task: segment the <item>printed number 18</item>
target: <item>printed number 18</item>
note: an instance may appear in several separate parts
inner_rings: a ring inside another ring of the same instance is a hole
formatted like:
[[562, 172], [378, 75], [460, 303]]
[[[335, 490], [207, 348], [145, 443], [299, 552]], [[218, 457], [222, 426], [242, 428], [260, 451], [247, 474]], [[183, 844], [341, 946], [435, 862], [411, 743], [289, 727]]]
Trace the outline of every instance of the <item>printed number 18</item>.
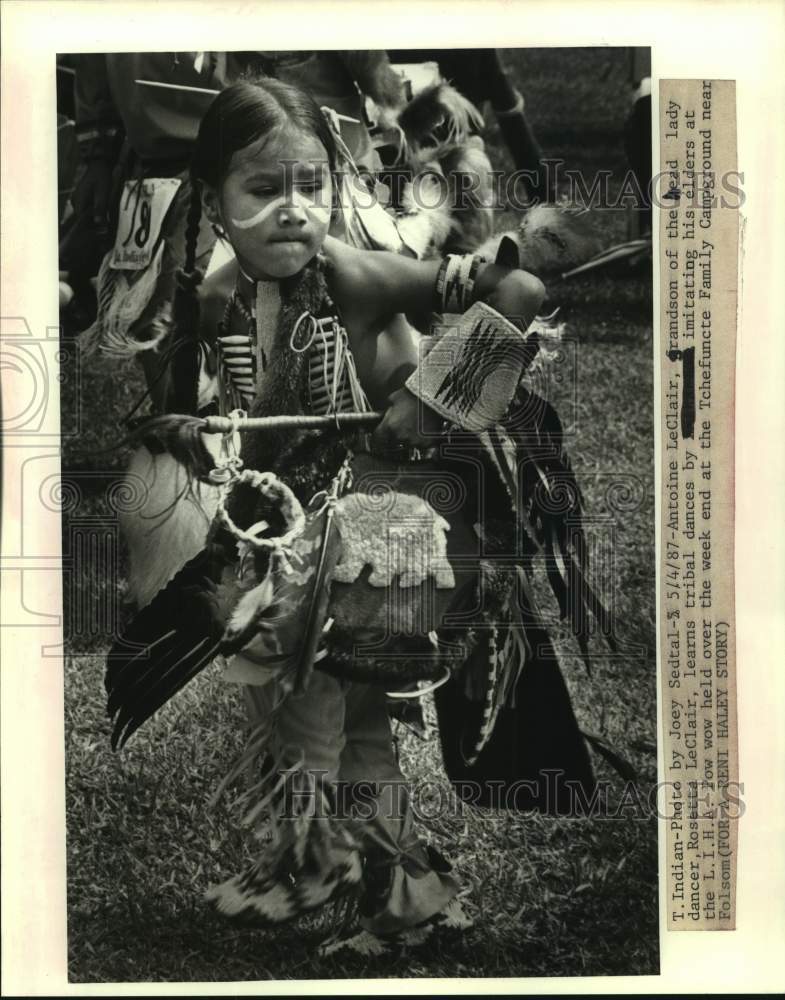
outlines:
[[[140, 196], [135, 205], [128, 233], [122, 245], [123, 247], [127, 246], [133, 235], [134, 241], [139, 248], [144, 248], [150, 236], [151, 216], [150, 200]], [[139, 213], [139, 224], [137, 228], [137, 210]]]
[[143, 248], [148, 240], [150, 234], [151, 214], [150, 201], [143, 199], [140, 208], [140, 224], [136, 231], [134, 239], [139, 248]]

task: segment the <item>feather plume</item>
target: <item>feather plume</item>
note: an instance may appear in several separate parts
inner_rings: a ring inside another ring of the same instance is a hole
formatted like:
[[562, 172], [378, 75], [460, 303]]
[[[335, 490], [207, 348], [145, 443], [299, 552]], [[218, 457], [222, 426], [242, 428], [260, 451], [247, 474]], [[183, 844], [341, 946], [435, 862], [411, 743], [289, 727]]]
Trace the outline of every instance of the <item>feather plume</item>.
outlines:
[[487, 239], [493, 227], [493, 203], [494, 197], [491, 165], [479, 136], [468, 136], [460, 145], [450, 142], [416, 151], [410, 151], [408, 166], [412, 173], [412, 180], [405, 186], [401, 199], [400, 211], [395, 220], [398, 231], [405, 244], [414, 250], [420, 258], [427, 257], [430, 251], [442, 252], [448, 245], [452, 252], [470, 252]]
[[219, 649], [233, 592], [220, 586], [225, 570], [237, 559], [234, 537], [220, 530], [208, 543], [134, 619], [108, 653], [105, 682], [108, 699], [107, 713], [113, 718], [112, 748], [122, 747], [138, 727], [212, 661]]
[[[567, 455], [563, 448], [563, 431], [558, 415], [550, 403], [536, 396], [523, 386], [519, 386], [518, 393], [509, 413], [518, 415], [507, 422], [507, 429], [516, 441], [520, 479], [519, 506], [543, 554], [548, 579], [559, 606], [561, 616], [568, 619], [588, 668], [588, 640], [591, 634], [591, 618], [595, 619], [611, 649], [616, 649], [610, 616], [588, 581], [588, 562], [583, 524], [584, 499]], [[500, 462], [505, 457], [497, 452]]]
[[182, 466], [191, 480], [209, 481], [209, 474], [215, 467], [215, 459], [206, 443], [204, 434], [205, 424], [203, 418], [181, 414], [167, 414], [150, 418], [136, 428], [126, 439], [124, 443], [133, 445], [138, 444], [144, 445], [152, 454], [168, 453]]
[[502, 239], [508, 237], [516, 243], [520, 252], [520, 267], [540, 277], [562, 273], [592, 258], [600, 248], [600, 241], [589, 212], [567, 206], [542, 204], [535, 206], [524, 213], [517, 228], [504, 233], [497, 234], [484, 242], [477, 252], [488, 259], [494, 259]]
[[244, 594], [234, 608], [226, 626], [224, 637], [224, 652], [234, 652], [243, 648], [264, 626], [264, 618], [273, 615], [278, 618], [283, 595], [276, 593], [272, 572], [268, 572], [260, 583]]
[[[221, 487], [198, 481], [168, 453], [152, 454], [143, 447], [136, 450], [132, 456], [124, 485], [128, 495], [141, 497], [140, 505], [118, 513], [122, 535], [128, 550], [130, 563], [128, 577], [129, 595], [139, 609], [149, 603], [187, 562], [203, 550], [217, 509]], [[213, 439], [217, 436], [209, 435], [207, 448], [214, 447]]]

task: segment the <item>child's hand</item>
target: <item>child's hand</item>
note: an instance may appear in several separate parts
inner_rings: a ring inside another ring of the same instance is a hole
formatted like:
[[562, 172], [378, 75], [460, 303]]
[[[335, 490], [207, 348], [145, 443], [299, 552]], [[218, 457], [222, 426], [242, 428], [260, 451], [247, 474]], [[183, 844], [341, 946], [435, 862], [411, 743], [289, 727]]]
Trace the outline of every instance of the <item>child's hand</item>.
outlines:
[[435, 444], [442, 427], [442, 418], [422, 402], [406, 388], [402, 387], [391, 394], [389, 398], [389, 406], [381, 422], [372, 435], [373, 444], [380, 448], [388, 448], [398, 446], [425, 447]]
[[541, 281], [532, 274], [517, 269], [508, 272], [488, 291], [482, 297], [487, 304], [525, 331], [538, 313], [545, 295], [545, 288]]

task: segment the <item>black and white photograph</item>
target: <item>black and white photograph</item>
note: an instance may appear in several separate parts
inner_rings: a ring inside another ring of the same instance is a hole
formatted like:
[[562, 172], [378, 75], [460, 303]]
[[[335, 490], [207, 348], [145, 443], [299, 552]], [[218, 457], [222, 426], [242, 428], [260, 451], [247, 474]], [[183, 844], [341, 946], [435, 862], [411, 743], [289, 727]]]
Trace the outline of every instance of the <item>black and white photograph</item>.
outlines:
[[56, 71], [61, 400], [66, 802], [68, 973], [73, 984], [388, 978], [656, 975], [659, 971], [655, 634], [651, 70], [648, 48], [562, 48], [58, 53]]
[[579, 0], [331, 0], [176, 0], [3, 0], [0, 267], [0, 672], [1, 992], [4, 996], [509, 994], [756, 994], [783, 990], [785, 797], [781, 666], [785, 650], [785, 452], [783, 230], [783, 8], [777, 3]]

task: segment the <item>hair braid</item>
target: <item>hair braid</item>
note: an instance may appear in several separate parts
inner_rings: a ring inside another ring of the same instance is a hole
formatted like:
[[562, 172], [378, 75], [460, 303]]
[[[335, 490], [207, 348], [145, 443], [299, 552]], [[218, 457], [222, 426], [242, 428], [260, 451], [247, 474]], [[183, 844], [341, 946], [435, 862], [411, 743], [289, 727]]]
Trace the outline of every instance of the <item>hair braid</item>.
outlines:
[[199, 341], [199, 307], [198, 288], [204, 274], [196, 268], [196, 255], [202, 212], [200, 182], [193, 175], [190, 180], [191, 194], [186, 221], [184, 266], [178, 273], [173, 312], [174, 326], [174, 341], [172, 352], [170, 393], [167, 408], [174, 412], [195, 414], [198, 406], [198, 383], [201, 352]]
[[190, 178], [191, 194], [186, 222], [185, 237], [185, 261], [183, 270], [187, 275], [195, 271], [197, 245], [202, 213], [201, 196], [201, 183], [193, 174]]

